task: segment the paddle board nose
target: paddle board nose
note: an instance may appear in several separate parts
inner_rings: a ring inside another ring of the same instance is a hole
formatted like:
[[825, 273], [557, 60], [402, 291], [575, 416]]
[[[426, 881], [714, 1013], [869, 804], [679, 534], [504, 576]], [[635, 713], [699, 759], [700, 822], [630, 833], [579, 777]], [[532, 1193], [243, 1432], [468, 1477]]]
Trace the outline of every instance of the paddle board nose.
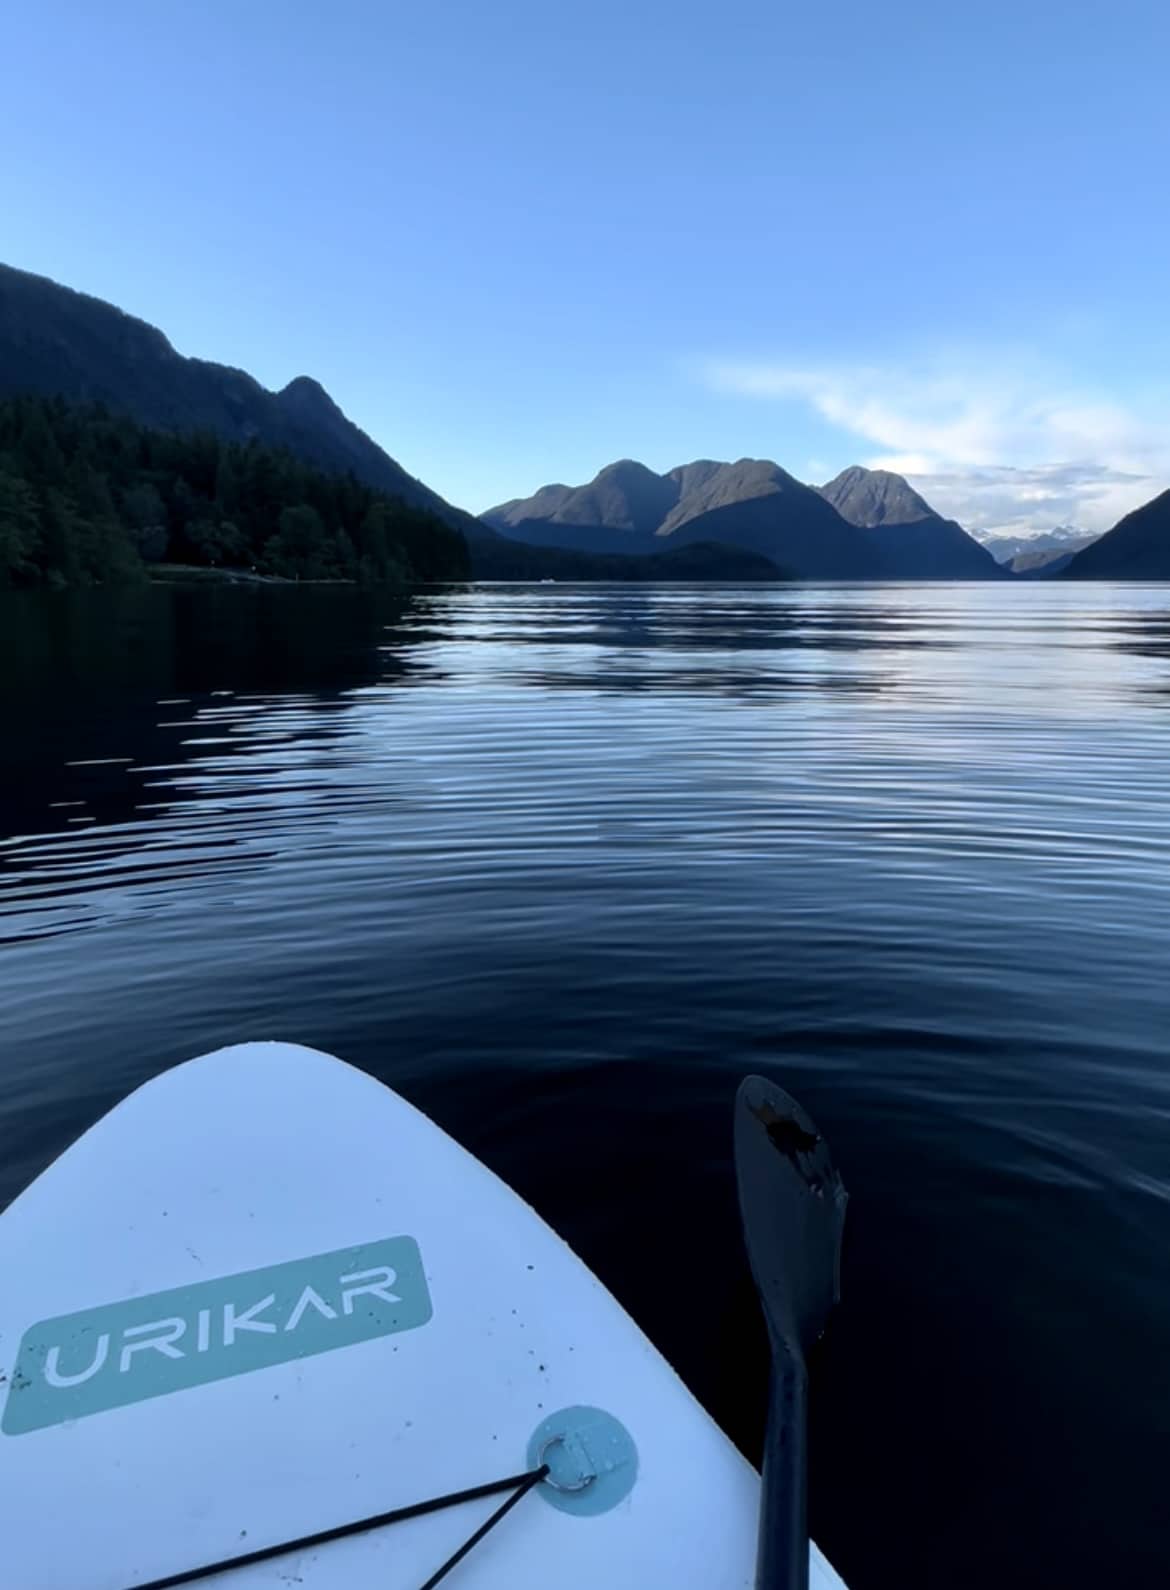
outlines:
[[[247, 1043], [195, 1059], [145, 1084], [83, 1136], [0, 1216], [0, 1505], [5, 1583], [23, 1590], [115, 1590], [188, 1580], [203, 1567], [261, 1554], [217, 1573], [234, 1590], [272, 1590], [293, 1578], [310, 1590], [419, 1590], [498, 1510], [500, 1484], [548, 1468], [457, 1564], [459, 1590], [673, 1586], [681, 1590], [746, 1590], [752, 1582], [759, 1479], [610, 1294], [536, 1214], [470, 1154], [388, 1087], [331, 1057], [296, 1045]], [[390, 1513], [401, 1520], [355, 1533], [342, 1527]], [[291, 1554], [264, 1555], [295, 1540]]]

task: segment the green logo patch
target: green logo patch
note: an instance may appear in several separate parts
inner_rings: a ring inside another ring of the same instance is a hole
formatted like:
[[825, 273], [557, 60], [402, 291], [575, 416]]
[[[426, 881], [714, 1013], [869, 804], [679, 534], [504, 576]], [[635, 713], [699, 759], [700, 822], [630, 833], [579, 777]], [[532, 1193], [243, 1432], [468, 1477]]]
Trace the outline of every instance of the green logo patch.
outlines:
[[5, 1434], [15, 1435], [425, 1325], [433, 1309], [417, 1243], [409, 1236], [400, 1236], [122, 1301], [37, 1323], [24, 1332], [0, 1425]]

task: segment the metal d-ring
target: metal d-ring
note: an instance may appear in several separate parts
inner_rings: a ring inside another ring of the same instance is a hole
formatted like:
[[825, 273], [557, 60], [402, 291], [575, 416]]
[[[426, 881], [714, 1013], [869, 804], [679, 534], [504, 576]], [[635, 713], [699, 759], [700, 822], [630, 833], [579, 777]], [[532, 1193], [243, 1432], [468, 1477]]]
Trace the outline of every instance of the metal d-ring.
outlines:
[[[564, 1493], [578, 1493], [587, 1489], [597, 1478], [596, 1474], [588, 1473], [575, 1483], [561, 1483], [554, 1479], [550, 1470], [544, 1477], [544, 1483], [554, 1490]], [[565, 1437], [560, 1434], [553, 1434], [537, 1449], [537, 1466], [548, 1467], [545, 1457], [554, 1446], [566, 1446]]]

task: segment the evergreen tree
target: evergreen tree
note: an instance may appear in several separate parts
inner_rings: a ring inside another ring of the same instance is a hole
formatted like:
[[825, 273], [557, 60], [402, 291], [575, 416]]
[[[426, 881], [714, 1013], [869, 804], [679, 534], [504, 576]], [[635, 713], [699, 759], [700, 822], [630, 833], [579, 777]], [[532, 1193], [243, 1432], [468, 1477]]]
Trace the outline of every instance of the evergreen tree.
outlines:
[[248, 549], [244, 537], [231, 521], [203, 518], [194, 521], [187, 526], [186, 534], [188, 542], [195, 550], [201, 562], [205, 562], [212, 567], [223, 565], [238, 566], [245, 560]]
[[38, 508], [35, 493], [25, 481], [0, 468], [0, 587], [33, 583], [40, 577], [35, 558], [40, 537]]
[[264, 549], [265, 560], [271, 571], [292, 578], [320, 578], [328, 572], [324, 556], [326, 536], [325, 527], [317, 510], [310, 505], [285, 507], [279, 515], [279, 532], [267, 542]]
[[122, 495], [122, 517], [137, 551], [145, 562], [159, 562], [165, 558], [169, 539], [166, 505], [156, 485], [148, 480], [128, 488]]

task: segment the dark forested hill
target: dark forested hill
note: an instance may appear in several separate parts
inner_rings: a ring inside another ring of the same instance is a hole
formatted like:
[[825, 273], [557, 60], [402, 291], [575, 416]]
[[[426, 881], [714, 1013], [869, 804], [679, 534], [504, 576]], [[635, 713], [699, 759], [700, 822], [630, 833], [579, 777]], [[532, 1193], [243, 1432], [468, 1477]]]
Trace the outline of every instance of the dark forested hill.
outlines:
[[1122, 518], [1116, 526], [1077, 554], [1064, 572], [1064, 578], [1170, 580], [1170, 489], [1149, 502]]
[[772, 581], [791, 578], [791, 574], [764, 556], [735, 547], [706, 543], [694, 543], [650, 553], [595, 552], [523, 542], [502, 536], [477, 538], [470, 546], [474, 576], [483, 580], [624, 581]]
[[43, 277], [0, 265], [0, 396], [28, 393], [63, 397], [74, 403], [100, 402], [153, 428], [177, 432], [206, 431], [236, 442], [257, 441], [292, 453], [328, 472], [352, 473], [363, 483], [436, 515], [467, 533], [476, 533], [477, 520], [451, 505], [403, 469], [344, 415], [318, 383], [302, 375], [278, 392], [270, 392], [244, 371], [178, 354], [161, 331], [99, 299], [72, 290]]
[[27, 395], [0, 400], [0, 585], [101, 583], [140, 576], [147, 564], [167, 562], [214, 567], [240, 567], [295, 579], [348, 578], [377, 584], [460, 577], [468, 573], [468, 548], [461, 533], [436, 515], [353, 478], [317, 469], [291, 453], [257, 441], [231, 442], [209, 431], [179, 435], [141, 425], [100, 405], [71, 405], [62, 399]]

